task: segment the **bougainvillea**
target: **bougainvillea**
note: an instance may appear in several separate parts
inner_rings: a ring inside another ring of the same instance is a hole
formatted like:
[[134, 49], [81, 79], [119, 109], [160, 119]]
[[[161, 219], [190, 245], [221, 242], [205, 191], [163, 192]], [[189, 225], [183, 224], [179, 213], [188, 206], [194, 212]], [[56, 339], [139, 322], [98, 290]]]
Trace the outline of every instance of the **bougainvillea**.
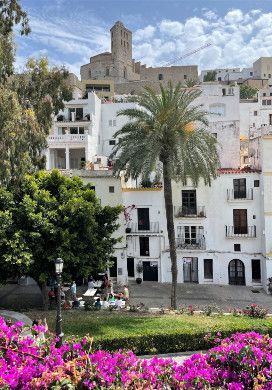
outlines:
[[150, 359], [139, 359], [130, 351], [119, 351], [112, 353], [105, 351], [91, 352], [92, 338], [87, 336], [80, 340], [71, 337], [59, 349], [55, 347], [55, 340], [53, 336], [48, 335], [45, 342], [40, 339], [44, 329], [38, 326], [30, 332], [19, 323], [10, 326], [0, 316], [0, 389], [32, 390], [53, 389], [65, 390], [110, 389], [114, 390], [129, 389], [226, 389], [232, 390], [253, 389], [272, 389], [272, 339], [254, 332], [242, 334], [237, 333], [226, 339], [222, 339], [219, 333], [211, 339], [216, 345], [205, 354], [199, 353], [192, 356], [180, 365], [173, 360], [154, 357]]

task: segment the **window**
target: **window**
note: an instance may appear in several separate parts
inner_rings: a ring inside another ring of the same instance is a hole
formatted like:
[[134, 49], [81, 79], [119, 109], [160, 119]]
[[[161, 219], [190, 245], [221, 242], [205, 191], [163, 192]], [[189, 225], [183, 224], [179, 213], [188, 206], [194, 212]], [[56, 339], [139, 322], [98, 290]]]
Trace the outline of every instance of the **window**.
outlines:
[[254, 116], [257, 116], [258, 115], [258, 111], [254, 111]]
[[234, 197], [234, 199], [245, 199], [246, 197], [246, 179], [242, 178], [243, 179], [233, 179]]
[[186, 226], [184, 227], [185, 243], [188, 244], [195, 245], [197, 241], [196, 226]]
[[269, 125], [272, 125], [272, 114], [269, 114]]
[[225, 96], [226, 94], [226, 89], [224, 89], [226, 88], [222, 89], [222, 95]]
[[204, 279], [213, 279], [213, 259], [204, 259]]
[[187, 78], [187, 75], [184, 75], [184, 80], [188, 79]]
[[149, 231], [150, 229], [149, 211], [149, 208], [137, 208], [138, 220], [138, 230], [145, 231]]
[[113, 257], [111, 258], [110, 259], [110, 260], [112, 264], [109, 268], [110, 273], [110, 277], [117, 277], [117, 257]]
[[272, 92], [270, 92], [270, 96], [272, 96]]
[[263, 96], [266, 96], [266, 93], [263, 93]]
[[84, 134], [84, 127], [79, 127], [78, 130], [79, 135], [80, 134]]
[[109, 126], [112, 126], [112, 122], [113, 124], [112, 120], [109, 120]]
[[218, 81], [222, 81], [222, 78], [220, 77], [218, 77]]
[[268, 78], [271, 78], [271, 74], [268, 74]]
[[70, 134], [78, 134], [78, 128], [76, 127], [71, 127], [70, 130]]
[[112, 124], [114, 126], [116, 126], [116, 119], [113, 119]]
[[264, 77], [266, 77], [266, 74], [264, 74]]
[[253, 72], [250, 72], [250, 76], [253, 76]]
[[266, 105], [266, 100], [262, 100], [262, 105]]
[[58, 127], [58, 135], [64, 135], [65, 133], [66, 128], [64, 127]]
[[163, 80], [163, 74], [158, 74], [158, 80]]
[[150, 256], [149, 251], [149, 237], [139, 237], [140, 252], [140, 256]]
[[234, 244], [234, 251], [236, 251], [240, 252], [241, 250], [241, 245], [239, 244]]
[[216, 139], [217, 137], [217, 133], [212, 133], [212, 134]]
[[114, 186], [109, 186], [109, 193], [114, 193], [115, 191], [114, 190]]
[[245, 209], [234, 209], [233, 212], [233, 220], [234, 230], [234, 234], [246, 234], [248, 233], [247, 218], [247, 210]]
[[259, 187], [260, 185], [260, 181], [258, 180], [254, 180], [254, 187]]
[[197, 214], [196, 199], [196, 190], [182, 190], [182, 215], [195, 215]]
[[106, 68], [106, 76], [109, 76], [109, 68]]
[[267, 100], [267, 105], [271, 105], [271, 100]]
[[116, 144], [116, 140], [114, 139], [110, 140], [109, 141], [109, 145], [115, 145]]
[[210, 114], [218, 115], [221, 116], [225, 116], [225, 104], [212, 104], [209, 106], [209, 110]]

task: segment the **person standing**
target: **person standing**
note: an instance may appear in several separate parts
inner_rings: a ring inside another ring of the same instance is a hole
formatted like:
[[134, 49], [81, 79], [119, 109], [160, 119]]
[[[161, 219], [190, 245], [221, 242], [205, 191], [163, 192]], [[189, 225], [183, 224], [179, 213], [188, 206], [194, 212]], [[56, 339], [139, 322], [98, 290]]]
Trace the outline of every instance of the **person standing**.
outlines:
[[123, 296], [124, 300], [125, 298], [126, 305], [128, 304], [129, 300], [129, 290], [127, 285], [125, 285], [124, 287]]
[[70, 289], [71, 291], [71, 295], [72, 293], [73, 300], [76, 300], [76, 290], [77, 288], [76, 283], [74, 280], [73, 282]]

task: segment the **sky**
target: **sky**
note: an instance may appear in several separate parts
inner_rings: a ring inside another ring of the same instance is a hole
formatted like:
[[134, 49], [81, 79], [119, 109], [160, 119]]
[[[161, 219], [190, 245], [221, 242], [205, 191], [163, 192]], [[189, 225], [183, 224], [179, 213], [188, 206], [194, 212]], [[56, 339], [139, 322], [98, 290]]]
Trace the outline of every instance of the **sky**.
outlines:
[[72, 72], [79, 75], [81, 65], [88, 63], [90, 57], [101, 52], [110, 51], [110, 39], [109, 30], [117, 20], [122, 21], [126, 27], [133, 32], [133, 58], [151, 66], [163, 65], [210, 42], [209, 47], [176, 62], [175, 65], [198, 65], [199, 71], [204, 69], [236, 67], [248, 67], [261, 56], [272, 56], [272, 0], [115, 0], [21, 0], [21, 4], [28, 14], [32, 31], [30, 35], [26, 37], [17, 36], [17, 69], [22, 70], [27, 58], [47, 56], [52, 65], [64, 65]]

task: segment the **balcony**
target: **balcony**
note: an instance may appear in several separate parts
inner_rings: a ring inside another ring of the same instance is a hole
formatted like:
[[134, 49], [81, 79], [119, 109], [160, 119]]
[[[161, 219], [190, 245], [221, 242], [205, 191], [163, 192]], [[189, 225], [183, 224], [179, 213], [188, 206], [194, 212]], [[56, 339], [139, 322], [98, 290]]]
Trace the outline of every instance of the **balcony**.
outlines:
[[199, 206], [194, 208], [190, 208], [182, 206], [174, 206], [174, 216], [177, 218], [202, 218], [206, 217], [206, 213], [205, 206]]
[[253, 188], [251, 188], [245, 191], [235, 191], [232, 189], [227, 189], [227, 201], [234, 201], [249, 200], [253, 200]]
[[188, 238], [182, 237], [176, 238], [176, 247], [177, 249], [196, 250], [204, 250], [206, 249], [205, 238], [203, 235], [197, 235], [193, 238]]
[[91, 116], [88, 114], [83, 117], [84, 116], [72, 116], [74, 117], [62, 115], [58, 115], [55, 121], [58, 125], [61, 125], [69, 127], [70, 126], [74, 126], [75, 124], [84, 126], [85, 125], [90, 123], [91, 122], [92, 122]]
[[226, 238], [244, 238], [242, 237], [249, 238], [256, 238], [256, 227], [255, 225], [253, 226], [225, 226], [225, 230]]
[[74, 143], [85, 143], [87, 140], [87, 134], [64, 134], [62, 135], [49, 135], [47, 139], [49, 145], [55, 143], [65, 143], [69, 142]]
[[160, 231], [159, 226], [159, 222], [150, 222], [149, 224], [143, 225], [138, 225], [138, 223], [130, 222], [127, 225], [126, 229], [126, 233], [159, 233]]

